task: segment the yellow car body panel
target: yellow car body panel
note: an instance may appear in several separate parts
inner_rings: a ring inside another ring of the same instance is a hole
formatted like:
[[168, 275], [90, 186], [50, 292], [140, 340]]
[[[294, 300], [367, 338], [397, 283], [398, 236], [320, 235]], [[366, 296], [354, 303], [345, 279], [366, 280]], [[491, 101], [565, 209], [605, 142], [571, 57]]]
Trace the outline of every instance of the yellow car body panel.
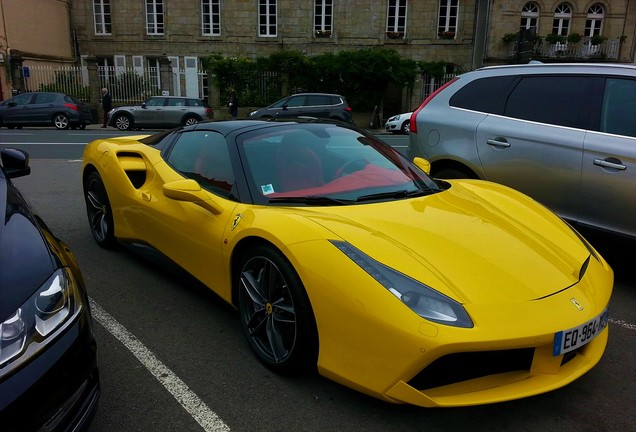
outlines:
[[[337, 382], [386, 401], [427, 406], [458, 406], [498, 402], [537, 394], [563, 386], [592, 368], [599, 361], [607, 342], [607, 327], [569, 362], [551, 352], [556, 332], [576, 327], [600, 314], [608, 305], [613, 283], [613, 271], [599, 255], [554, 214], [528, 197], [501, 185], [475, 181], [452, 181], [450, 189], [429, 196], [385, 202], [347, 206], [307, 207], [251, 205], [228, 200], [206, 191], [196, 192], [213, 206], [167, 198], [159, 185], [184, 180], [162, 159], [159, 151], [134, 142], [140, 137], [92, 142], [84, 153], [84, 169], [97, 169], [103, 178], [114, 211], [115, 237], [151, 244], [229, 302], [233, 302], [232, 262], [235, 248], [242, 242], [254, 238], [275, 246], [288, 258], [300, 277], [313, 308], [319, 336], [318, 372]], [[475, 327], [462, 328], [425, 321], [330, 242], [346, 241], [375, 260], [463, 304]], [[500, 373], [426, 389], [409, 384], [424, 368], [448, 354], [525, 349], [535, 349], [530, 370]], [[145, 183], [134, 188], [126, 171], [146, 170]]]

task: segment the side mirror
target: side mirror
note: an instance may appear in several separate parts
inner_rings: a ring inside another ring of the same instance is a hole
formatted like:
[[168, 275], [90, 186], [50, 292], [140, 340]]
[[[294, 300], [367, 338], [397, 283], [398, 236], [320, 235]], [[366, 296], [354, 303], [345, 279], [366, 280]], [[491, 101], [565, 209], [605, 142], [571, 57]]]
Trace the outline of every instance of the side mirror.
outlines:
[[144, 109], [146, 108], [146, 103], [145, 102], [141, 104], [141, 108]]
[[9, 107], [13, 107], [17, 106], [17, 103], [13, 101], [10, 102], [6, 105]]
[[430, 175], [431, 169], [431, 165], [429, 161], [423, 158], [419, 157], [415, 157], [412, 162], [419, 168], [426, 173]]
[[166, 197], [179, 201], [190, 202], [199, 205], [214, 214], [222, 214], [223, 208], [217, 204], [208, 192], [204, 191], [196, 181], [191, 179], [187, 179], [185, 180], [179, 180], [167, 183], [163, 185], [163, 192]]
[[286, 103], [282, 105], [282, 109], [285, 110], [289, 109], [288, 108], [288, 104]]
[[0, 153], [0, 156], [4, 170], [8, 178], [15, 178], [29, 175], [31, 171], [29, 165], [29, 154], [25, 151], [13, 148], [3, 148]]

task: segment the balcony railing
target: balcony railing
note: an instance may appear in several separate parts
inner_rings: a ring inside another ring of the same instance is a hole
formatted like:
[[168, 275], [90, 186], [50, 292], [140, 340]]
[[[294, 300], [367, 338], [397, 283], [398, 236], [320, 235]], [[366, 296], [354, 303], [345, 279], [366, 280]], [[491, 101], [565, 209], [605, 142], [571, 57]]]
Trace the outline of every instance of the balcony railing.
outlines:
[[[596, 59], [617, 60], [619, 55], [620, 38], [608, 39], [599, 44], [595, 45], [591, 43], [590, 37], [583, 37], [580, 42], [574, 43], [569, 42], [557, 43], [552, 44], [545, 41], [538, 41], [534, 46], [534, 58], [555, 58]], [[517, 54], [517, 43], [515, 43], [511, 50], [510, 57], [515, 57]]]

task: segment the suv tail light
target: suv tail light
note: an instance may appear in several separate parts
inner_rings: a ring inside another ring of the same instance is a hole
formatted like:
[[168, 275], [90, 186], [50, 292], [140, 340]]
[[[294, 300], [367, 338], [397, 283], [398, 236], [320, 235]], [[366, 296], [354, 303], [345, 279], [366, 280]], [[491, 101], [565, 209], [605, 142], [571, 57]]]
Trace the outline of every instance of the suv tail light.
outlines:
[[345, 111], [349, 112], [350, 113], [352, 112], [352, 108], [349, 106], [348, 105], [345, 109]]
[[79, 106], [75, 104], [69, 103], [64, 103], [64, 106], [70, 109], [75, 111], [79, 111]]
[[211, 119], [213, 118], [213, 116], [214, 112], [212, 108], [206, 108], [206, 116]]
[[410, 134], [417, 133], [417, 126], [416, 117], [425, 106], [438, 94], [449, 85], [454, 82], [458, 79], [457, 76], [440, 87], [427, 97], [423, 102], [418, 109], [413, 112], [410, 119], [409, 132]]

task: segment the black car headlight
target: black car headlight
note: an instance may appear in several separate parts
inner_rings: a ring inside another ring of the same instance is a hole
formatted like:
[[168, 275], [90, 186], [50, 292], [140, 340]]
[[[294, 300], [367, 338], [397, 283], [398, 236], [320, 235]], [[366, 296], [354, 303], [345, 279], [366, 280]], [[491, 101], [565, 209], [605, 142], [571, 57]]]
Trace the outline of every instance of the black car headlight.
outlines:
[[472, 328], [473, 323], [462, 305], [456, 301], [415, 280], [384, 265], [365, 254], [347, 242], [333, 240], [330, 242], [364, 270], [377, 281], [412, 310], [424, 319], [438, 323], [457, 327]]
[[77, 283], [68, 268], [60, 268], [20, 307], [8, 318], [0, 324], [0, 367], [19, 356], [30, 358], [46, 346], [47, 340], [74, 317], [78, 314], [82, 306], [82, 301], [78, 291]]

